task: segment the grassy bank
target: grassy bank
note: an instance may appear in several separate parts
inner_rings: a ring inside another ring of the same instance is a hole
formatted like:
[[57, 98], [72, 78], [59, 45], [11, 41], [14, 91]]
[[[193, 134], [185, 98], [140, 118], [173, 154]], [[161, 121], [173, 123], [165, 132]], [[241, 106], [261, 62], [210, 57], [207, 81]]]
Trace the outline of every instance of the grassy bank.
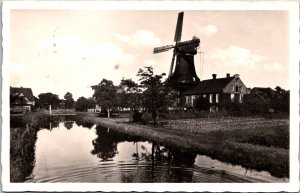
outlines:
[[263, 170], [268, 171], [273, 175], [277, 177], [288, 177], [289, 173], [289, 152], [288, 148], [289, 140], [289, 128], [288, 121], [283, 119], [245, 118], [235, 118], [191, 119], [171, 121], [159, 127], [155, 127], [128, 123], [125, 119], [113, 119], [99, 118], [91, 114], [78, 114], [77, 119], [85, 122], [97, 124], [117, 130], [128, 134], [140, 136], [144, 138], [173, 146], [192, 149], [216, 159], [234, 164], [238, 164], [250, 169]]

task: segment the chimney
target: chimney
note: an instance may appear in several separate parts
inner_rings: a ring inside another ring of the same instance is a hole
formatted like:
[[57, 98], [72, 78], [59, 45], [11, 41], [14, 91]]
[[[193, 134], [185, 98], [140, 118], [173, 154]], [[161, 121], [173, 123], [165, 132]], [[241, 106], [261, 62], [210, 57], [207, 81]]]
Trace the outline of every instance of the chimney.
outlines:
[[213, 79], [216, 79], [217, 75], [218, 74], [212, 74]]
[[230, 73], [227, 73], [226, 76], [228, 79], [230, 77]]

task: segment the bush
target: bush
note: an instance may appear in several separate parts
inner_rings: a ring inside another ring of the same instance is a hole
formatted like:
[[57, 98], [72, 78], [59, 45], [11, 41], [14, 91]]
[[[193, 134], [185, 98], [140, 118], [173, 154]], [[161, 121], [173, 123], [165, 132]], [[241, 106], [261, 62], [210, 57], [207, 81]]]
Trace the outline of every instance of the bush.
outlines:
[[136, 110], [134, 110], [132, 115], [133, 121], [134, 122], [140, 122], [142, 119], [142, 113]]
[[200, 96], [196, 98], [195, 101], [195, 109], [199, 111], [205, 111], [209, 110], [210, 105], [208, 100], [202, 96]]
[[244, 105], [242, 103], [230, 102], [228, 103], [227, 103], [220, 105], [220, 109], [224, 109], [226, 112], [227, 113], [232, 116], [241, 116], [248, 115], [248, 113], [246, 109], [244, 109]]

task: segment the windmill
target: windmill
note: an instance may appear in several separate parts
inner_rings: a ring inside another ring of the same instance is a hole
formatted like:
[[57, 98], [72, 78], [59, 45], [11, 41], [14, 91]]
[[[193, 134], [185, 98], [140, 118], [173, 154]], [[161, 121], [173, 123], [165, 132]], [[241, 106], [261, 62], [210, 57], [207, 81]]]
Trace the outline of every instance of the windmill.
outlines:
[[[182, 29], [184, 12], [179, 12], [178, 17], [174, 39], [175, 45], [168, 45], [154, 48], [153, 54], [167, 51], [173, 49], [173, 54], [168, 78], [173, 86], [179, 90], [183, 90], [187, 88], [191, 85], [194, 85], [200, 82], [200, 80], [197, 75], [195, 69], [194, 61], [194, 57], [197, 53], [197, 49], [200, 43], [200, 39], [195, 36], [190, 40], [186, 41], [181, 41]], [[176, 57], [175, 69], [173, 73], [174, 62]]]

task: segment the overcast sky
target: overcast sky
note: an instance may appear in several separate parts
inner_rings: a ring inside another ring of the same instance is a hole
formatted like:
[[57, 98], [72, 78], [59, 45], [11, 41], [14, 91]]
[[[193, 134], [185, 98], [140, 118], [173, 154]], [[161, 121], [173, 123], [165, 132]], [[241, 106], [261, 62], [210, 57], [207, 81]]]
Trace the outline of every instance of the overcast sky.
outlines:
[[[157, 54], [153, 55], [153, 48], [173, 43], [177, 18], [179, 11], [119, 11], [87, 10], [83, 11], [65, 10], [11, 10], [10, 38], [11, 66], [11, 86], [31, 87], [35, 96], [41, 93], [50, 92], [58, 94], [61, 99], [66, 92], [71, 92], [76, 100], [80, 96], [90, 97], [94, 93], [89, 86], [98, 84], [104, 78], [111, 80], [118, 86], [122, 77], [137, 80], [136, 75], [139, 68], [152, 65], [156, 73], [168, 72], [171, 63], [172, 51]], [[204, 52], [203, 73], [200, 69], [200, 55], [195, 55], [195, 67], [200, 80], [210, 79], [213, 72], [219, 77], [224, 77], [226, 73], [239, 74], [246, 87], [271, 87], [280, 86], [289, 90], [289, 30], [289, 22], [288, 11], [200, 11], [185, 11], [183, 25], [182, 40], [189, 40], [195, 35], [201, 39], [199, 52]]]

